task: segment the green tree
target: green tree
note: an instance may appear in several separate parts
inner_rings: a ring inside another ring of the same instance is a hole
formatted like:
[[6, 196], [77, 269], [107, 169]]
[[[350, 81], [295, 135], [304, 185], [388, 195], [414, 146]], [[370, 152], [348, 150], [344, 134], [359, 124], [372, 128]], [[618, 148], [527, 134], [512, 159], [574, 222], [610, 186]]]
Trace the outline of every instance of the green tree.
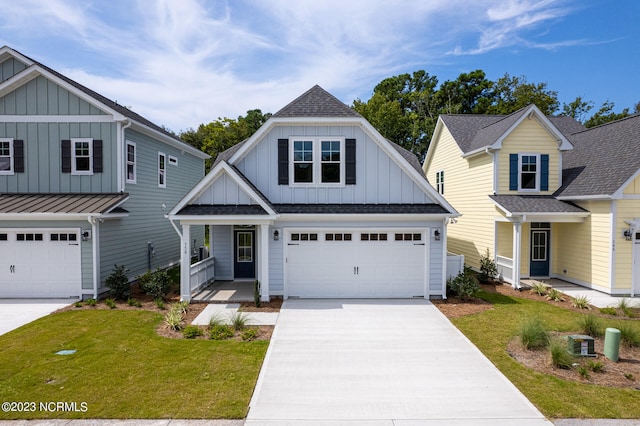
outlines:
[[486, 74], [481, 70], [477, 70], [467, 73], [462, 73], [454, 81], [445, 81], [438, 90], [437, 96], [439, 107], [439, 112], [445, 114], [480, 114], [485, 113], [492, 102], [493, 98], [492, 89], [494, 83], [486, 79]]
[[576, 99], [568, 104], [563, 104], [563, 112], [559, 115], [567, 116], [571, 117], [583, 124], [586, 118], [586, 114], [593, 108], [593, 102], [589, 101], [584, 101], [581, 96], [576, 98]]
[[[586, 121], [584, 123], [585, 127], [589, 128], [604, 124], [613, 121], [624, 118], [630, 115], [629, 108], [624, 108], [621, 113], [616, 113], [613, 111], [615, 106], [613, 102], [606, 100], [602, 105], [598, 111]], [[638, 106], [636, 104], [636, 109]]]
[[224, 118], [220, 118], [207, 124], [203, 124], [199, 125], [197, 130], [190, 129], [181, 133], [180, 138], [191, 145], [209, 154], [212, 158], [207, 166], [209, 168], [219, 153], [250, 137], [256, 131], [271, 117], [271, 113], [263, 114], [260, 109], [248, 110], [246, 116], [240, 116], [236, 119]]
[[503, 77], [499, 78], [494, 84], [493, 89], [493, 104], [487, 108], [486, 112], [490, 114], [499, 114], [504, 115], [512, 113], [531, 104], [535, 104], [545, 115], [552, 115], [559, 109], [559, 102], [557, 98], [557, 92], [547, 89], [547, 83], [529, 83], [525, 76], [513, 77], [506, 73]]

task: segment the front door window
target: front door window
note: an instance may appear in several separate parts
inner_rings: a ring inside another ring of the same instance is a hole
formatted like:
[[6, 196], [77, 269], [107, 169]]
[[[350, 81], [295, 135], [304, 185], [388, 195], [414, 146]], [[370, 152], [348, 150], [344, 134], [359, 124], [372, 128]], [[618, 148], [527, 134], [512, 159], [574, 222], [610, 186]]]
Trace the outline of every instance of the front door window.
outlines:
[[237, 262], [253, 262], [253, 241], [252, 243], [253, 233], [251, 232], [237, 232]]

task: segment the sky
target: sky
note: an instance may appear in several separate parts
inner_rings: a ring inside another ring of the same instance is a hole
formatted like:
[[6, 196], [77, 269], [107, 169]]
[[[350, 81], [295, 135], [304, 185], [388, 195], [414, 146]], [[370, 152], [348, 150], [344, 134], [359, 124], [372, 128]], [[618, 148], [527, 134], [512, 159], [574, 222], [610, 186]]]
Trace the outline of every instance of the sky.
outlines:
[[253, 109], [274, 113], [317, 83], [349, 106], [356, 99], [369, 100], [376, 84], [388, 77], [424, 69], [441, 83], [479, 68], [493, 81], [505, 75], [524, 76], [532, 83], [547, 83], [548, 89], [556, 91], [561, 104], [571, 102], [578, 96], [595, 104], [594, 112], [606, 100], [614, 102], [616, 112], [640, 102], [640, 24], [640, 1], [629, 0], [253, 0], [0, 0], [0, 44], [9, 46], [155, 122], [178, 133], [221, 118], [236, 118]]

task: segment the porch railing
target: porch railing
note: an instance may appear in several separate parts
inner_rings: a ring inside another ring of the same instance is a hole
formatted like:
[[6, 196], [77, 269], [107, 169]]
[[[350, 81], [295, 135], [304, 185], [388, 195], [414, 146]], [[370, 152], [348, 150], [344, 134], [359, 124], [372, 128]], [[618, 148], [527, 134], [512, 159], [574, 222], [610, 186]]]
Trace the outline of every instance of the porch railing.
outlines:
[[496, 264], [498, 272], [499, 278], [502, 280], [509, 282], [513, 282], [513, 259], [502, 256], [496, 256]]
[[201, 287], [205, 285], [210, 281], [214, 279], [214, 257], [213, 256], [204, 259], [196, 263], [191, 265], [190, 272], [190, 288], [191, 292], [193, 292]]
[[464, 270], [464, 255], [458, 255], [451, 253], [447, 253], [447, 262], [446, 269], [447, 279], [451, 278], [456, 276]]

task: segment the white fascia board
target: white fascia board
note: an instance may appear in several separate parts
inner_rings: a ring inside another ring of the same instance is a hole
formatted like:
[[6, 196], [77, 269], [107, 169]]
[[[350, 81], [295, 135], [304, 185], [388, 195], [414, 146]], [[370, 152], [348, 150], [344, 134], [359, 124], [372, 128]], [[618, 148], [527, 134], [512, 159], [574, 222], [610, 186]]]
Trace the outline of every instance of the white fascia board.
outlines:
[[612, 196], [601, 194], [603, 195], [593, 195], [571, 196], [557, 196], [556, 198], [561, 201], [580, 201], [585, 200], [583, 201], [592, 200], [611, 200]]
[[195, 225], [261, 225], [259, 224], [269, 225], [273, 224], [276, 219], [276, 216], [268, 216], [262, 215], [258, 216], [254, 215], [197, 215], [190, 216], [173, 215], [166, 216], [169, 220], [178, 222], [182, 224]]
[[0, 84], [0, 97], [2, 97], [22, 86], [32, 80], [38, 77], [41, 74], [34, 67], [30, 67], [17, 74], [6, 80]]
[[611, 196], [612, 199], [622, 199], [624, 195], [623, 193], [625, 188], [631, 183], [639, 176], [640, 176], [640, 169], [639, 169], [627, 179]]
[[68, 221], [79, 220], [85, 221], [93, 217], [100, 217], [100, 215], [94, 214], [68, 213], [0, 213], [0, 221], [23, 220], [31, 221], [54, 220]]
[[220, 161], [209, 173], [169, 212], [169, 216], [174, 216], [183, 208], [198, 197], [224, 173], [230, 176], [235, 183], [255, 202], [259, 205], [270, 215], [275, 215], [276, 213], [251, 187], [242, 179], [238, 175], [235, 170], [230, 167], [225, 161]]
[[31, 123], [46, 123], [50, 122], [63, 123], [108, 122], [114, 122], [113, 116], [106, 115], [0, 115], [0, 122]]
[[489, 151], [495, 149], [499, 149], [501, 148], [496, 148], [491, 145], [488, 145], [481, 147], [469, 152], [465, 153], [462, 154], [461, 157], [466, 159], [471, 157], [485, 153], [489, 154]]
[[383, 213], [379, 214], [281, 214], [276, 218], [280, 221], [311, 222], [335, 222], [333, 221], [354, 222], [383, 221], [389, 222], [398, 221], [418, 221], [422, 222], [429, 221], [439, 221], [453, 217], [459, 217], [459, 215], [445, 214], [394, 214]]
[[573, 145], [568, 140], [548, 119], [539, 109], [536, 105], [532, 104], [526, 108], [526, 110], [519, 119], [502, 134], [491, 146], [494, 149], [501, 149], [504, 139], [526, 119], [533, 117], [537, 119], [538, 121], [553, 138], [554, 136], [558, 144], [558, 149], [562, 151], [567, 150], [573, 150]]
[[158, 131], [134, 120], [130, 119], [132, 123], [132, 128], [141, 133], [159, 140], [173, 147], [202, 159], [209, 159], [211, 156], [184, 142], [178, 140], [168, 135]]
[[5, 45], [0, 48], [0, 64], [10, 58], [14, 58], [18, 60], [28, 66], [32, 65], [34, 62], [30, 59], [11, 48]]

